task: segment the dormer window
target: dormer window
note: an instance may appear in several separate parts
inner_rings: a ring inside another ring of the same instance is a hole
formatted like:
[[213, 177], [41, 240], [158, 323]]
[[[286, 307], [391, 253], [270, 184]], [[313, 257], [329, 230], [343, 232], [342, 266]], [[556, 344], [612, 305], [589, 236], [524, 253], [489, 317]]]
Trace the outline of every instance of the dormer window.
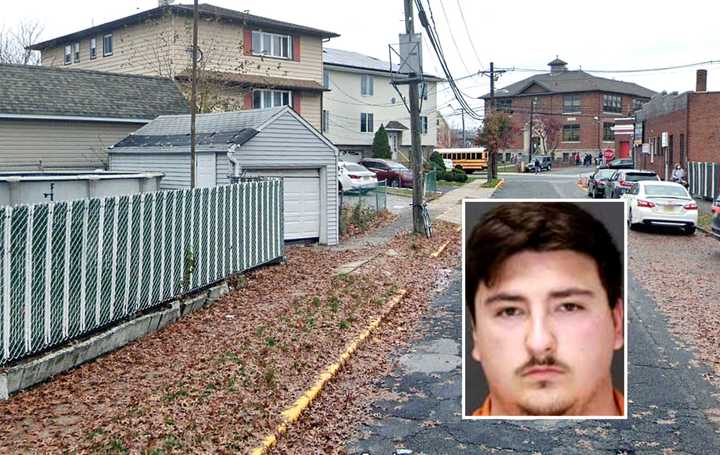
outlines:
[[64, 48], [64, 64], [67, 65], [72, 63], [72, 46], [67, 44]]
[[90, 50], [89, 48], [90, 55], [89, 55], [91, 60], [96, 58], [97, 56], [97, 45], [96, 38], [94, 37], [90, 39]]
[[80, 61], [80, 44], [81, 43], [77, 42], [73, 44], [73, 62], [75, 63], [79, 63]]
[[290, 59], [292, 55], [292, 37], [288, 35], [277, 34], [259, 31], [252, 31], [252, 51], [253, 55], [260, 55], [286, 59]]
[[113, 53], [113, 38], [112, 34], [107, 34], [103, 36], [103, 56], [111, 56]]

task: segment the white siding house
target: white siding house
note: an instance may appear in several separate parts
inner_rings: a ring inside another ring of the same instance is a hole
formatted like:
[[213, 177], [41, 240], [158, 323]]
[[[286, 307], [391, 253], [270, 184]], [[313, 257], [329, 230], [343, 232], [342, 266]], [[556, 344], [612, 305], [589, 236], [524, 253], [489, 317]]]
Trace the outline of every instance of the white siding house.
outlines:
[[[393, 76], [389, 63], [354, 52], [324, 48], [324, 84], [327, 90], [323, 97], [323, 119], [322, 126], [323, 134], [337, 146], [341, 153], [355, 153], [366, 157], [370, 154], [374, 135], [381, 124], [387, 129], [394, 160], [408, 161], [408, 154], [411, 143], [410, 128], [410, 115], [402, 99], [407, 101], [408, 85], [398, 86], [400, 93], [390, 83]], [[425, 96], [421, 96], [421, 123], [423, 127], [421, 137], [424, 153], [429, 153], [437, 144], [437, 86], [444, 80], [435, 76], [425, 75]], [[405, 77], [395, 73], [395, 77]]]
[[[284, 227], [285, 240], [300, 240], [315, 239], [322, 244], [334, 245], [338, 243], [337, 148], [291, 108], [284, 106], [275, 108], [219, 113], [201, 114], [197, 116], [198, 141], [196, 163], [196, 186], [204, 187], [228, 184], [234, 169], [228, 154], [236, 157], [243, 177], [283, 177]], [[120, 172], [151, 171], [163, 172], [165, 176], [161, 182], [161, 189], [189, 188], [190, 184], [190, 115], [160, 117], [112, 147], [109, 152], [111, 170]]]

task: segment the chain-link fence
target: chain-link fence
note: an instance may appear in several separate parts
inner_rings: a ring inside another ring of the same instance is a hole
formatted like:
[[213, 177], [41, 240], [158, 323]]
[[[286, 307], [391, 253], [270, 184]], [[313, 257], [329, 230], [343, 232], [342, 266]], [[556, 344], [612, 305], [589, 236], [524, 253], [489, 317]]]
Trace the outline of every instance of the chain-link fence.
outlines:
[[210, 188], [162, 192], [26, 206], [0, 207], [0, 365], [44, 350], [154, 306], [175, 296], [222, 279], [232, 273], [242, 271], [281, 257], [283, 246], [282, 207], [282, 182], [278, 178]]
[[714, 200], [720, 193], [720, 164], [708, 162], [690, 162], [688, 165], [688, 178], [689, 190], [692, 195], [706, 199]]
[[425, 187], [425, 194], [437, 192], [437, 170], [432, 170], [425, 173], [424, 183]]
[[376, 212], [384, 211], [387, 207], [387, 187], [385, 181], [378, 182], [378, 187], [369, 190], [341, 192], [339, 198], [341, 210], [347, 210], [359, 205], [369, 208]]

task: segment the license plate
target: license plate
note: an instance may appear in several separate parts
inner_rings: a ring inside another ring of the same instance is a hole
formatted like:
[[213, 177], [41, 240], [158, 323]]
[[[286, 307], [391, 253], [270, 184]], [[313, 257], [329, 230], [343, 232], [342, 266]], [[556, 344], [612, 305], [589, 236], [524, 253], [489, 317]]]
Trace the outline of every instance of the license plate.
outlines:
[[664, 206], [664, 211], [667, 212], [674, 212], [676, 211], [676, 207], [672, 205], [668, 205]]

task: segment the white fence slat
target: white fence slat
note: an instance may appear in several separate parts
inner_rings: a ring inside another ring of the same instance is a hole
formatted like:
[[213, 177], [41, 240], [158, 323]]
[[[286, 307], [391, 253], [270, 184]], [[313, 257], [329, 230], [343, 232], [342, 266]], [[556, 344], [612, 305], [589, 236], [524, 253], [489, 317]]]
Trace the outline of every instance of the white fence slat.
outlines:
[[10, 302], [11, 280], [10, 254], [11, 242], [11, 222], [13, 207], [7, 207], [5, 213], [4, 228], [3, 272], [3, 342], [4, 352], [3, 359], [10, 358], [9, 344], [10, 326]]
[[112, 244], [113, 252], [112, 250], [111, 283], [110, 309], [109, 316], [110, 320], [114, 320], [115, 312], [117, 277], [117, 263], [118, 239], [119, 217], [118, 219], [119, 211], [119, 204], [120, 200], [119, 197], [115, 197], [113, 206], [113, 221]]
[[70, 203], [66, 203], [65, 230], [64, 254], [63, 263], [63, 295], [62, 328], [63, 338], [67, 338], [69, 334], [69, 282], [70, 242], [72, 218], [72, 207]]
[[149, 196], [151, 205], [150, 224], [150, 260], [149, 281], [147, 285], [148, 292], [147, 303], [147, 307], [151, 306], [155, 288], [154, 283], [154, 273], [156, 264], [155, 251], [155, 227], [157, 198], [155, 196], [156, 193], [150, 193]]
[[125, 246], [126, 250], [124, 291], [123, 298], [123, 314], [125, 317], [128, 313], [130, 282], [131, 248], [132, 224], [133, 216], [132, 218], [133, 198], [128, 196], [128, 203], [126, 213], [127, 213], [126, 232], [126, 244]]
[[142, 285], [143, 272], [142, 274], [143, 266], [144, 234], [144, 216], [145, 196], [143, 193], [140, 197], [139, 220], [139, 228], [138, 263], [137, 272], [136, 295], [135, 303], [133, 311], [139, 310]]
[[105, 208], [105, 202], [103, 199], [100, 203], [98, 226], [98, 236], [96, 274], [96, 282], [95, 317], [95, 327], [100, 325], [101, 290], [102, 286], [103, 258], [103, 247]]
[[85, 200], [83, 208], [82, 231], [80, 266], [80, 317], [80, 330], [83, 331], [86, 329], [86, 309], [87, 299], [86, 290], [87, 268], [87, 247], [89, 211], [89, 200]]
[[31, 286], [33, 274], [32, 266], [33, 256], [33, 236], [34, 210], [34, 206], [29, 206], [26, 230], [25, 270], [24, 307], [24, 327], [25, 347], [26, 351], [30, 352], [32, 348], [31, 336], [32, 318], [31, 307], [32, 301], [31, 290]]
[[161, 237], [160, 246], [162, 249], [160, 259], [160, 275], [158, 280], [159, 292], [159, 299], [164, 301], [164, 283], [166, 275], [165, 266], [165, 257], [167, 253], [166, 240], [166, 222], [168, 193], [162, 193], [163, 197], [162, 199], [161, 222]]
[[54, 204], [50, 204], [48, 207], [48, 215], [46, 235], [46, 246], [45, 269], [44, 292], [44, 339], [46, 345], [50, 343], [50, 330], [51, 308], [51, 301], [52, 257], [53, 235], [52, 237], [54, 217]]

